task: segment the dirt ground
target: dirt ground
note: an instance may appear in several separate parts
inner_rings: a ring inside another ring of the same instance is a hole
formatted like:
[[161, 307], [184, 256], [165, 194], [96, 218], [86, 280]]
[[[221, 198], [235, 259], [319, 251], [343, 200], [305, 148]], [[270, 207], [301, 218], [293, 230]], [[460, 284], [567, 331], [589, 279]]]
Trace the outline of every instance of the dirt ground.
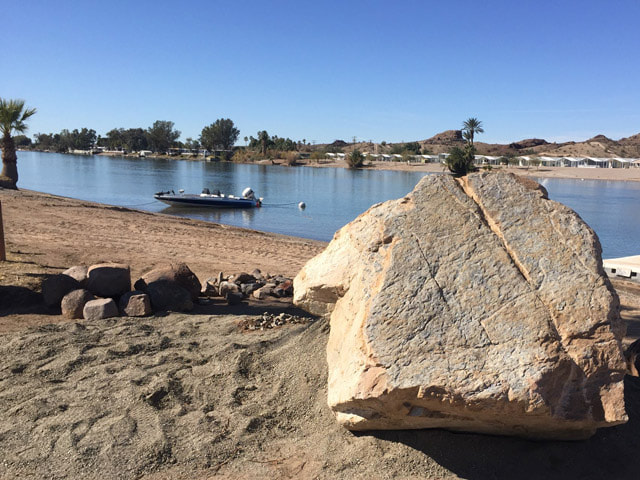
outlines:
[[[311, 318], [282, 300], [227, 306], [216, 302], [196, 308], [191, 314], [166, 314], [143, 319], [120, 318], [97, 321], [68, 321], [42, 305], [38, 287], [43, 277], [75, 264], [115, 261], [131, 264], [134, 277], [147, 268], [168, 261], [185, 261], [201, 279], [224, 272], [258, 269], [293, 276], [306, 261], [325, 247], [322, 243], [77, 201], [31, 192], [0, 191], [9, 258], [0, 267], [0, 478], [174, 479], [333, 478], [353, 479], [486, 478], [636, 478], [640, 460], [640, 378], [625, 378], [625, 399], [630, 420], [627, 424], [598, 431], [590, 440], [577, 442], [535, 442], [514, 438], [455, 433], [439, 430], [351, 433], [338, 426], [326, 404], [327, 371], [325, 357], [328, 326], [324, 320]], [[640, 335], [640, 286], [615, 281], [629, 333], [628, 342]], [[266, 312], [286, 312], [304, 317], [306, 323], [246, 332], [239, 325]]]

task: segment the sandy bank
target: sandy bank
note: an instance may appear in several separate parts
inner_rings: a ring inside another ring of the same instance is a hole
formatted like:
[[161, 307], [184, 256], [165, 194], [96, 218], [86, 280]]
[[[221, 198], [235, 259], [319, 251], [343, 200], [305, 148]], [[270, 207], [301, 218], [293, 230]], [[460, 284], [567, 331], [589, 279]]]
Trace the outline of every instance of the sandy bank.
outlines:
[[[189, 314], [171, 314], [151, 318], [69, 322], [52, 313], [32, 309], [40, 279], [69, 265], [107, 260], [131, 263], [134, 276], [150, 266], [168, 261], [185, 261], [203, 279], [215, 273], [254, 269], [294, 276], [305, 262], [325, 247], [324, 243], [97, 204], [33, 192], [0, 190], [7, 240], [8, 262], [0, 263], [0, 302], [15, 301], [16, 309], [0, 311], [0, 447], [0, 478], [58, 478], [176, 480], [199, 479], [300, 478], [304, 479], [447, 478], [559, 478], [633, 478], [637, 477], [640, 417], [640, 381], [630, 377], [625, 385], [630, 423], [601, 431], [585, 442], [534, 442], [513, 438], [454, 433], [439, 430], [350, 433], [338, 425], [327, 406], [326, 348], [328, 325], [320, 320], [263, 331], [242, 332], [239, 323], [264, 311], [291, 311], [289, 304], [209, 305]], [[630, 284], [616, 284], [623, 305], [623, 316], [632, 328], [640, 321], [640, 288]]]

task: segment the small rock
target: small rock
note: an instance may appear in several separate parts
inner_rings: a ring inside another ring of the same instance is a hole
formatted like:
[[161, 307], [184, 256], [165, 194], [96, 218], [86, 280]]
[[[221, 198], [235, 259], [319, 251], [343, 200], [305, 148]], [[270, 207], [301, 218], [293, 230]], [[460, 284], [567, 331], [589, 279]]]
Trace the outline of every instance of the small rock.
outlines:
[[86, 286], [88, 279], [88, 266], [73, 266], [63, 272], [62, 273], [75, 279], [84, 287]]
[[130, 269], [128, 265], [112, 263], [94, 265], [88, 268], [88, 276], [87, 289], [97, 296], [104, 297], [117, 297], [129, 291], [131, 287]]
[[236, 292], [228, 291], [225, 296], [226, 300], [229, 305], [235, 305], [241, 303], [243, 297], [242, 293], [238, 292]]
[[251, 274], [256, 280], [256, 281], [263, 282], [265, 278], [261, 271], [259, 269], [255, 269]]
[[236, 293], [237, 293], [241, 290], [240, 289], [238, 285], [232, 282], [227, 281], [223, 281], [219, 286], [219, 295], [226, 298], [228, 292]]
[[87, 320], [96, 320], [116, 317], [119, 315], [118, 308], [114, 300], [110, 298], [103, 298], [101, 299], [91, 300], [86, 303], [83, 310], [83, 317]]
[[255, 299], [262, 300], [266, 298], [268, 296], [272, 294], [273, 288], [276, 286], [273, 284], [268, 284], [258, 289], [253, 292], [253, 295]]
[[240, 287], [242, 292], [245, 296], [249, 296], [250, 295], [255, 291], [263, 286], [263, 285], [264, 284], [255, 282], [253, 283], [242, 284]]
[[120, 311], [125, 315], [129, 317], [141, 317], [151, 315], [152, 311], [149, 295], [139, 291], [126, 292], [120, 299], [119, 304]]
[[245, 272], [241, 272], [230, 277], [230, 280], [239, 285], [242, 284], [252, 283], [256, 281], [255, 277]]
[[217, 279], [213, 279], [209, 278], [205, 283], [201, 292], [201, 295], [211, 297], [219, 296], [219, 288], [217, 283]]
[[42, 284], [42, 293], [45, 304], [49, 307], [59, 306], [61, 301], [65, 295], [74, 290], [80, 289], [82, 288], [79, 282], [72, 277], [62, 274], [56, 274], [45, 279]]
[[287, 296], [292, 296], [293, 294], [293, 281], [290, 279], [285, 279], [285, 281], [280, 284], [279, 287], [284, 291], [284, 295]]
[[78, 289], [70, 292], [63, 297], [61, 304], [62, 315], [70, 319], [79, 319], [83, 318], [83, 310], [86, 303], [96, 298], [87, 289]]

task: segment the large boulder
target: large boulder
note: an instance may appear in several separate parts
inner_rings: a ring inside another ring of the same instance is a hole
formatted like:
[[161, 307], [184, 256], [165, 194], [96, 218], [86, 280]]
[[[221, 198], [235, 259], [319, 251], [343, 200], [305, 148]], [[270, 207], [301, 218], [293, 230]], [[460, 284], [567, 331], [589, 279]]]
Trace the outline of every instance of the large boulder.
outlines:
[[64, 274], [56, 274], [48, 277], [43, 281], [41, 286], [44, 303], [49, 307], [59, 307], [63, 297], [72, 291], [82, 288], [80, 283], [73, 278]]
[[130, 270], [129, 265], [113, 263], [95, 264], [88, 268], [88, 278], [86, 288], [95, 295], [101, 297], [117, 297], [131, 290], [131, 283]]
[[152, 270], [145, 274], [134, 284], [134, 288], [146, 292], [148, 286], [155, 282], [159, 282], [172, 283], [177, 285], [188, 291], [193, 301], [197, 300], [201, 292], [202, 285], [196, 275], [192, 272], [186, 264], [182, 263], [165, 265]]
[[341, 424], [352, 430], [435, 428], [558, 439], [587, 438], [598, 428], [626, 422], [623, 394], [624, 361], [620, 341], [623, 329], [618, 310], [618, 299], [602, 269], [600, 243], [592, 230], [571, 209], [547, 199], [545, 191], [537, 183], [512, 175], [482, 172], [458, 180], [446, 175], [424, 177], [407, 197], [375, 206], [339, 231], [324, 252], [308, 262], [295, 279], [294, 303], [316, 314], [330, 314], [331, 329], [327, 349], [329, 369], [328, 402]]

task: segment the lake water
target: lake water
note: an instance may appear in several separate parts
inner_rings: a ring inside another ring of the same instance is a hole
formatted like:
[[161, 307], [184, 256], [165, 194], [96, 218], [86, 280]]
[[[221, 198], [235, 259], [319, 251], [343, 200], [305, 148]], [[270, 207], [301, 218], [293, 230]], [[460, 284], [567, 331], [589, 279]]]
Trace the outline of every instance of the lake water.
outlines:
[[[321, 168], [266, 166], [228, 163], [93, 156], [81, 156], [34, 152], [18, 152], [19, 187], [91, 201], [177, 215], [254, 229], [326, 241], [331, 239], [335, 231], [378, 202], [401, 197], [410, 191], [425, 173], [390, 171], [354, 171], [338, 168]], [[561, 179], [537, 179], [548, 189], [550, 198], [561, 202], [576, 210], [600, 237], [605, 258], [640, 254], [640, 182], [585, 181]], [[199, 193], [203, 188], [218, 189], [225, 193], [238, 194], [248, 185], [264, 200], [264, 207], [257, 209], [237, 210], [187, 209], [171, 207], [153, 199], [153, 192], [183, 188], [186, 192]], [[300, 211], [296, 205], [303, 200], [308, 207]]]

